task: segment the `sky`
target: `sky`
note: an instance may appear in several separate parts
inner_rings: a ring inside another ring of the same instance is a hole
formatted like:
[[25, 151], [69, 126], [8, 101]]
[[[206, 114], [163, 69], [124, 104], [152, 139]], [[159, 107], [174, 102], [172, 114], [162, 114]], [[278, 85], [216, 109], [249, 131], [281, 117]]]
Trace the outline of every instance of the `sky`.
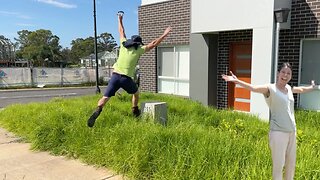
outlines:
[[[41, 29], [51, 30], [52, 34], [60, 37], [60, 45], [64, 48], [71, 48], [70, 41], [80, 38], [94, 37], [94, 28], [93, 5], [94, 0], [0, 0], [0, 35], [2, 35], [14, 42], [14, 38], [18, 37], [17, 32], [23, 30], [35, 31]], [[131, 35], [138, 34], [138, 8], [141, 4], [141, 0], [95, 0], [96, 4], [96, 13], [97, 35], [107, 32], [112, 34], [119, 45], [119, 37], [116, 14], [120, 10], [125, 11], [123, 22], [127, 37], [131, 37]]]

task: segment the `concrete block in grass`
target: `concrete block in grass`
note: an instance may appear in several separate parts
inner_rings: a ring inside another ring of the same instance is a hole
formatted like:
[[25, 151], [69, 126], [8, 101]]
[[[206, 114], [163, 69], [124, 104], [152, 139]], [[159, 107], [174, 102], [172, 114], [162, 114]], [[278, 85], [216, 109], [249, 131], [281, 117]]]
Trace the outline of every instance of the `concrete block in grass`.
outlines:
[[152, 119], [155, 123], [159, 123], [163, 125], [166, 125], [167, 121], [167, 103], [165, 102], [143, 102], [141, 103], [141, 107], [142, 115], [141, 113], [142, 118], [148, 119]]

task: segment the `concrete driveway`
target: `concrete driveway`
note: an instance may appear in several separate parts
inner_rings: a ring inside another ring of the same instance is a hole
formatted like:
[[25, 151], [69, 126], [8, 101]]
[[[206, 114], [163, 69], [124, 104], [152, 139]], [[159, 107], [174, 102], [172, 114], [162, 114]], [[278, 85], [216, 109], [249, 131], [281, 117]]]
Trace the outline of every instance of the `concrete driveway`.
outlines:
[[106, 169], [98, 168], [91, 166], [85, 164], [77, 160], [68, 159], [62, 156], [53, 156], [46, 152], [36, 152], [30, 150], [30, 144], [26, 143], [21, 143], [19, 138], [10, 133], [4, 129], [0, 127], [0, 179], [5, 180], [122, 180], [127, 179], [120, 175], [117, 175], [111, 171]]

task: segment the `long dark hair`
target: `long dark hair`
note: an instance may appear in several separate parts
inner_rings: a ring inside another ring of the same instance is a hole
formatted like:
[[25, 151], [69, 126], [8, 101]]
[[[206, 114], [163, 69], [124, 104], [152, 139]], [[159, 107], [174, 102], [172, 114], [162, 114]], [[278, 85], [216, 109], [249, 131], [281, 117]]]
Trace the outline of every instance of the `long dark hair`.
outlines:
[[284, 63], [282, 63], [278, 68], [278, 72], [280, 72], [282, 68], [289, 68], [292, 72], [292, 67], [290, 63], [286, 62]]

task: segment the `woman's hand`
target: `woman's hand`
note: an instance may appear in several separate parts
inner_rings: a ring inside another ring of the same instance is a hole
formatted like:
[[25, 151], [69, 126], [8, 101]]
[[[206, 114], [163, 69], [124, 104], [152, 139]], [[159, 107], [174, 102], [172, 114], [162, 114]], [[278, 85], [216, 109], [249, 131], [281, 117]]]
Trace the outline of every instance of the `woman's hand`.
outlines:
[[238, 79], [232, 72], [231, 70], [230, 72], [231, 76], [230, 76], [223, 74], [222, 77], [224, 80], [228, 82], [228, 81], [233, 82], [237, 82], [238, 80]]

